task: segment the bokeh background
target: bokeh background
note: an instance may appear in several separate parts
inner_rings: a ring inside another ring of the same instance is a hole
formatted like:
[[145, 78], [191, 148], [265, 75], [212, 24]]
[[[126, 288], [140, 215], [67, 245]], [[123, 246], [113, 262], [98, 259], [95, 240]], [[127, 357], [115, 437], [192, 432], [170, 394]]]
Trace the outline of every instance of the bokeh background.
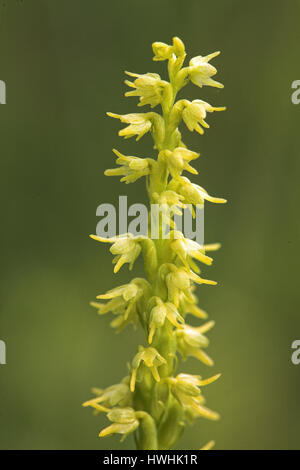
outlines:
[[[244, 1], [120, 0], [0, 0], [0, 79], [7, 83], [7, 104], [0, 107], [1, 185], [1, 295], [0, 337], [7, 343], [7, 365], [0, 367], [0, 449], [104, 449], [133, 448], [131, 437], [121, 446], [118, 437], [100, 440], [96, 435], [107, 422], [104, 416], [95, 417], [80, 404], [90, 397], [91, 386], [104, 387], [117, 382], [126, 374], [126, 361], [131, 359], [141, 336], [130, 329], [115, 336], [109, 326], [110, 316], [99, 318], [88, 302], [96, 295], [128, 280], [127, 266], [114, 278], [108, 248], [89, 239], [88, 235], [95, 232], [97, 206], [104, 201], [117, 204], [119, 195], [128, 194], [130, 202], [145, 201], [143, 181], [126, 187], [116, 178], [104, 178], [103, 171], [113, 165], [112, 146], [132, 155], [152, 156], [151, 137], [146, 135], [139, 144], [118, 138], [119, 123], [104, 116], [107, 110], [120, 113], [135, 112], [136, 98], [125, 98], [124, 70], [165, 74], [165, 64], [152, 62], [151, 43], [157, 40], [167, 42], [176, 34], [184, 40], [189, 57], [221, 49], [222, 53], [214, 62], [218, 69], [217, 79], [225, 84], [224, 90], [187, 86], [182, 93], [188, 99], [202, 98], [217, 106], [227, 105], [227, 112], [209, 116], [211, 127], [203, 137], [184, 131], [185, 141], [202, 155], [196, 164], [200, 173], [197, 181], [210, 192], [228, 199], [227, 206], [206, 205], [205, 242], [222, 241], [222, 250], [216, 254], [214, 266], [205, 270], [205, 274], [220, 283], [216, 288], [201, 287], [198, 291], [202, 305], [216, 321], [209, 351], [216, 361], [212, 372], [191, 358], [184, 366], [186, 371], [207, 375], [221, 371], [223, 378], [206, 389], [208, 405], [222, 414], [222, 420], [216, 423], [200, 420], [186, 432], [178, 447], [197, 450], [210, 439], [216, 439], [218, 449], [300, 449], [300, 367], [291, 363], [291, 342], [300, 337], [299, 294], [299, 249], [300, 107], [291, 103], [291, 83], [300, 78], [299, 41], [300, 1]], [[142, 274], [142, 265], [137, 263], [136, 274]]]

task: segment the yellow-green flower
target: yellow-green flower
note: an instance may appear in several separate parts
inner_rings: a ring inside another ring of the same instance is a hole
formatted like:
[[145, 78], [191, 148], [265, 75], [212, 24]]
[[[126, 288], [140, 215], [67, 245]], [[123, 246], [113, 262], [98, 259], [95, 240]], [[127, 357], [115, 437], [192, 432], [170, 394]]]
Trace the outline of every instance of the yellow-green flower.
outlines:
[[137, 429], [139, 425], [139, 421], [136, 417], [136, 413], [134, 409], [130, 408], [119, 408], [121, 409], [116, 408], [108, 412], [107, 417], [113, 424], [102, 430], [99, 435], [101, 437], [109, 436], [109, 435], [118, 433], [123, 435], [122, 442], [127, 436], [127, 435], [133, 432]]
[[199, 388], [201, 386], [207, 385], [213, 382], [219, 378], [221, 374], [218, 374], [206, 380], [201, 380], [202, 377], [188, 374], [179, 374], [177, 377], [168, 379], [172, 392], [174, 395], [182, 405], [187, 413], [191, 416], [201, 416], [211, 420], [215, 420], [219, 419], [219, 414], [203, 406], [205, 401]]
[[113, 264], [115, 264], [114, 273], [117, 273], [124, 264], [127, 263], [129, 264], [129, 270], [131, 270], [136, 259], [139, 255], [141, 251], [141, 246], [140, 242], [146, 237], [138, 236], [140, 237], [134, 237], [131, 233], [127, 233], [115, 237], [109, 238], [105, 238], [95, 235], [90, 235], [90, 237], [98, 241], [109, 243], [113, 243], [109, 251], [116, 257], [113, 260]]
[[127, 127], [119, 131], [119, 135], [128, 138], [132, 137], [136, 135], [137, 136], [136, 140], [138, 141], [144, 135], [149, 132], [152, 126], [151, 120], [147, 114], [143, 114], [133, 113], [124, 115], [120, 115], [113, 113], [107, 112], [108, 116], [119, 119], [124, 123], [128, 124]]
[[180, 215], [182, 214], [182, 213], [181, 209], [185, 207], [184, 202], [183, 204], [184, 197], [175, 192], [176, 191], [167, 190], [159, 194], [155, 192], [152, 196], [154, 201], [160, 205], [162, 206], [165, 205], [172, 208], [173, 213]]
[[179, 268], [174, 265], [167, 266], [167, 273], [165, 275], [162, 271], [163, 279], [165, 280], [168, 291], [168, 297], [169, 301], [173, 302], [176, 307], [180, 306], [179, 305], [180, 294], [183, 293], [189, 300], [191, 297], [191, 293], [192, 281], [198, 284], [204, 284], [215, 285], [217, 282], [202, 278], [189, 269], [182, 267]]
[[151, 372], [155, 381], [160, 382], [160, 377], [157, 368], [167, 362], [158, 352], [155, 348], [151, 347], [147, 347], [139, 346], [139, 351], [134, 358], [132, 362], [132, 370], [130, 384], [130, 389], [133, 393], [135, 389], [135, 385], [137, 378], [137, 374], [139, 371], [139, 375], [138, 379], [142, 378], [146, 368], [148, 368]]
[[92, 391], [98, 396], [89, 400], [82, 404], [85, 407], [90, 406], [99, 412], [100, 411], [108, 412], [110, 410], [108, 408], [118, 405], [122, 407], [127, 406], [131, 403], [131, 393], [129, 387], [129, 377], [125, 377], [122, 382], [111, 386], [103, 390], [94, 388]]
[[226, 199], [214, 197], [209, 195], [205, 189], [200, 186], [196, 184], [191, 182], [188, 178], [181, 176], [176, 179], [171, 181], [168, 186], [169, 190], [176, 191], [184, 198], [183, 200], [184, 204], [203, 205], [205, 200], [215, 203], [227, 203]]
[[163, 61], [168, 59], [171, 60], [175, 58], [185, 57], [185, 48], [184, 44], [181, 40], [181, 39], [177, 37], [173, 37], [173, 45], [171, 46], [161, 42], [156, 42], [152, 44], [152, 48], [155, 55], [153, 58], [154, 61]]
[[211, 86], [219, 88], [223, 88], [224, 87], [220, 82], [214, 81], [211, 77], [215, 75], [217, 72], [216, 68], [209, 63], [209, 61], [220, 54], [219, 50], [218, 52], [213, 53], [206, 56], [198, 56], [191, 59], [189, 63], [189, 76], [191, 81], [196, 85], [200, 87], [204, 85]]
[[171, 233], [172, 242], [171, 240], [170, 246], [171, 248], [184, 264], [187, 268], [191, 268], [191, 258], [194, 258], [203, 263], [211, 266], [213, 259], [205, 255], [205, 251], [203, 247], [199, 244], [193, 240], [185, 238], [182, 233], [176, 230]]
[[191, 314], [196, 317], [200, 319], [207, 319], [208, 315], [207, 314], [203, 309], [199, 308], [197, 304], [198, 300], [196, 296], [192, 293], [190, 298], [189, 301], [183, 293], [180, 295], [179, 304], [180, 310], [182, 311], [184, 315]]
[[148, 342], [151, 344], [153, 339], [154, 334], [156, 330], [164, 325], [166, 318], [173, 325], [178, 328], [181, 328], [181, 323], [184, 323], [184, 319], [180, 314], [173, 303], [167, 302], [163, 302], [159, 297], [155, 298], [156, 304], [152, 309], [150, 313]]
[[134, 91], [126, 92], [124, 96], [136, 96], [140, 97], [140, 102], [137, 106], [143, 106], [149, 104], [153, 108], [162, 102], [164, 88], [168, 83], [162, 80], [160, 76], [154, 73], [138, 74], [134, 73], [126, 72], [126, 74], [132, 77], [138, 77], [132, 82], [126, 79], [125, 83], [130, 87], [135, 89]]
[[134, 182], [141, 177], [149, 175], [150, 171], [150, 167], [153, 161], [151, 158], [142, 158], [131, 156], [126, 156], [114, 148], [113, 151], [117, 157], [116, 163], [121, 166], [120, 168], [108, 169], [104, 172], [106, 176], [116, 176], [123, 175], [120, 181], [128, 184]]
[[195, 130], [201, 134], [205, 133], [202, 127], [209, 128], [209, 126], [205, 120], [207, 112], [223, 111], [227, 108], [223, 107], [213, 107], [208, 103], [204, 101], [196, 99], [189, 103], [186, 99], [187, 103], [182, 113], [182, 117], [186, 125], [191, 132]]
[[195, 152], [189, 150], [183, 147], [177, 147], [172, 151], [166, 150], [164, 153], [167, 165], [170, 173], [173, 178], [178, 178], [184, 170], [189, 172], [193, 174], [198, 174], [197, 170], [188, 164], [190, 161], [198, 158], [199, 154]]
[[101, 294], [97, 296], [97, 299], [108, 300], [106, 304], [95, 302], [91, 302], [91, 305], [97, 309], [99, 314], [102, 315], [111, 312], [118, 317], [111, 322], [111, 327], [116, 328], [119, 333], [127, 324], [131, 323], [135, 326], [137, 326], [140, 313], [145, 310], [146, 302], [148, 301], [151, 291], [151, 287], [147, 280], [140, 278], [135, 278], [128, 284], [122, 285], [109, 291], [105, 294]]
[[205, 364], [209, 366], [213, 366], [213, 360], [202, 350], [209, 345], [209, 341], [203, 333], [209, 330], [214, 326], [214, 322], [211, 321], [199, 327], [193, 327], [186, 324], [182, 326], [182, 328], [176, 330], [176, 334], [178, 343], [178, 349], [184, 359], [185, 359], [189, 356], [195, 357], [201, 361]]

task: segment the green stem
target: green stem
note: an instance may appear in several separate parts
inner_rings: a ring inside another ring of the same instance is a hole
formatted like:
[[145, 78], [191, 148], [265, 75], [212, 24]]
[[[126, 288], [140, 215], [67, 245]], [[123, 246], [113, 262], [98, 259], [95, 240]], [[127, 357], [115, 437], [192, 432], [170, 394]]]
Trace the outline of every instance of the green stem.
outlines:
[[[157, 449], [162, 448], [167, 449], [167, 442], [174, 443], [171, 435], [178, 434], [178, 420], [182, 418], [182, 414], [174, 411], [175, 404], [172, 405], [172, 410], [168, 410], [168, 405], [166, 402], [164, 414], [161, 419], [165, 423], [164, 427], [169, 426], [170, 421], [174, 429], [169, 429], [169, 441], [166, 436], [161, 446], [157, 440], [156, 431], [154, 432], [153, 425], [156, 429], [155, 421], [147, 413], [147, 418], [142, 420], [140, 426], [140, 436], [138, 443], [140, 449]], [[153, 346], [167, 361], [166, 365], [161, 366], [159, 370], [160, 376], [162, 378], [172, 375], [174, 370], [174, 362], [176, 355], [176, 339], [172, 332], [173, 327], [167, 319], [164, 325], [157, 331], [153, 342]], [[165, 133], [163, 142], [155, 142], [156, 146], [160, 151], [165, 150], [173, 150], [172, 140], [172, 136], [177, 127], [170, 120], [170, 115], [173, 109], [177, 93], [171, 72], [170, 75], [170, 81], [168, 89], [166, 91], [166, 99], [162, 108]], [[158, 155], [157, 164], [152, 169], [149, 184], [149, 192], [150, 203], [153, 203], [152, 196], [155, 193], [160, 194], [166, 190], [168, 182], [168, 173], [165, 161]], [[161, 265], [167, 262], [172, 262], [166, 255], [166, 244], [169, 241], [164, 239], [160, 238], [154, 241], [156, 252], [156, 276]], [[167, 299], [161, 290], [159, 282], [156, 282], [153, 294], [161, 298], [165, 302]], [[143, 382], [139, 388], [139, 394], [143, 396]], [[156, 383], [153, 380], [152, 393], [155, 397], [154, 390]], [[160, 236], [161, 234], [161, 222], [160, 224]], [[149, 387], [148, 389], [148, 398], [149, 396]]]
[[154, 420], [148, 413], [141, 411], [136, 412], [136, 417], [140, 420], [139, 431], [139, 435], [137, 440], [137, 444], [138, 450], [158, 450], [157, 435], [156, 425]]

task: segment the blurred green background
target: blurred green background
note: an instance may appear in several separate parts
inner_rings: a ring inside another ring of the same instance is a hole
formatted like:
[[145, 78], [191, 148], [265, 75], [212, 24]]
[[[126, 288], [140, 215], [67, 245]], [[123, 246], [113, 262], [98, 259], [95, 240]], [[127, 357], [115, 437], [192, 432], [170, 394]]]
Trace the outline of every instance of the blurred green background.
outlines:
[[[291, 103], [291, 83], [300, 78], [299, 41], [300, 1], [251, 1], [115, 0], [0, 0], [0, 79], [7, 83], [7, 104], [0, 106], [1, 164], [1, 263], [2, 267], [0, 337], [7, 345], [7, 365], [0, 367], [0, 448], [102, 449], [133, 448], [131, 437], [121, 446], [119, 438], [97, 439], [98, 432], [107, 422], [104, 416], [95, 417], [80, 404], [90, 397], [91, 386], [104, 387], [117, 382], [126, 374], [126, 361], [132, 359], [139, 336], [130, 329], [115, 336], [109, 326], [110, 316], [99, 318], [88, 303], [96, 295], [128, 280], [127, 266], [114, 278], [108, 248], [88, 239], [97, 224], [96, 207], [103, 202], [117, 203], [119, 195], [128, 193], [130, 202], [145, 201], [143, 181], [126, 187], [116, 178], [105, 178], [102, 171], [113, 165], [112, 147], [133, 155], [152, 156], [151, 137], [146, 135], [139, 144], [118, 138], [119, 123], [106, 117], [106, 110], [120, 113], [135, 112], [137, 99], [125, 98], [124, 71], [165, 73], [165, 64], [152, 62], [151, 42], [159, 41], [169, 42], [175, 34], [184, 39], [189, 57], [221, 49], [222, 53], [213, 63], [219, 68], [216, 79], [226, 84], [223, 90], [187, 86], [181, 96], [192, 99], [199, 97], [217, 106], [227, 105], [227, 112], [209, 116], [210, 129], [202, 137], [183, 130], [186, 144], [202, 153], [196, 165], [200, 173], [197, 181], [212, 194], [227, 197], [227, 206], [206, 205], [206, 242], [222, 241], [222, 250], [216, 254], [214, 266], [205, 270], [205, 274], [219, 282], [218, 288], [199, 288], [200, 303], [216, 321], [209, 351], [216, 361], [212, 371], [191, 358], [184, 366], [185, 371], [207, 375], [221, 371], [222, 379], [205, 390], [209, 406], [222, 414], [222, 420], [216, 423], [200, 420], [186, 432], [178, 447], [197, 450], [210, 439], [216, 439], [218, 449], [259, 449], [300, 448], [300, 367], [291, 364], [291, 342], [300, 337], [299, 294], [299, 247], [300, 107]], [[138, 264], [135, 272], [140, 275], [142, 267]]]

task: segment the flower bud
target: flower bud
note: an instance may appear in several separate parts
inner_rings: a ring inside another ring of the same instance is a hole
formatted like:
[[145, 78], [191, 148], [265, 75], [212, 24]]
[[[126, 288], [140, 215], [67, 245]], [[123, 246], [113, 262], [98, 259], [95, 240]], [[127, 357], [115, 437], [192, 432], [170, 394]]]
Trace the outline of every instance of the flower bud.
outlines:
[[153, 53], [155, 55], [153, 59], [155, 61], [163, 61], [168, 59], [172, 56], [173, 50], [172, 46], [170, 46], [164, 43], [160, 42], [156, 42], [152, 44]]
[[185, 55], [185, 48], [184, 44], [180, 38], [176, 37], [174, 37], [173, 40], [173, 51], [177, 57], [179, 57]]

